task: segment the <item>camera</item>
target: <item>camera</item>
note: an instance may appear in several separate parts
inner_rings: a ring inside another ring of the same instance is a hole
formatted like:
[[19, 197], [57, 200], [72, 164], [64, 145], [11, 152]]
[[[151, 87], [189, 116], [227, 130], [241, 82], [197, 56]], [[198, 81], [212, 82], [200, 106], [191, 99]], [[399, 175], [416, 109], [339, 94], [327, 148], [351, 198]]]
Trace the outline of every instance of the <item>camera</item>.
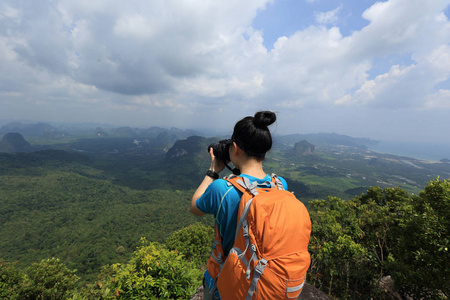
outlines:
[[221, 140], [217, 143], [210, 144], [208, 147], [208, 153], [212, 147], [213, 153], [215, 157], [224, 162], [226, 167], [235, 175], [240, 175], [241, 173], [239, 169], [235, 168], [232, 169], [228, 164], [230, 161], [229, 149], [233, 142], [232, 139], [224, 139], [226, 140]]
[[212, 147], [213, 153], [218, 159], [222, 160], [225, 164], [229, 162], [230, 161], [229, 150], [231, 143], [232, 145], [232, 140], [231, 139], [227, 139], [223, 140], [220, 140], [219, 142], [211, 144], [208, 147], [208, 153]]

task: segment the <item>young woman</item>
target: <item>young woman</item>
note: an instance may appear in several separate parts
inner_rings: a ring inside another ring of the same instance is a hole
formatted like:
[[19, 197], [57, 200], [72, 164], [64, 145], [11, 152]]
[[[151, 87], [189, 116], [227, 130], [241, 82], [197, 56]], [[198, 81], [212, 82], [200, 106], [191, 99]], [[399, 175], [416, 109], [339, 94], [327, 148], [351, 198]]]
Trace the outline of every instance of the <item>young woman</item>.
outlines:
[[[228, 185], [226, 180], [218, 179], [218, 174], [225, 168], [225, 163], [213, 155], [213, 149], [210, 148], [211, 164], [207, 174], [193, 196], [190, 209], [193, 214], [200, 216], [206, 214], [214, 214], [216, 225], [222, 239], [222, 246], [226, 256], [233, 245], [236, 228], [238, 208], [242, 193], [232, 186]], [[230, 143], [229, 152], [230, 160], [236, 168], [240, 169], [241, 173], [239, 176], [248, 178], [252, 183], [256, 182], [260, 184], [271, 181], [271, 177], [263, 169], [263, 161], [267, 152], [272, 148], [272, 138], [268, 126], [272, 124], [276, 121], [276, 114], [267, 110], [255, 113], [254, 117], [248, 116], [236, 123]], [[209, 290], [213, 287], [214, 281], [206, 270], [204, 283], [205, 289], [205, 299], [221, 299], [217, 292], [212, 295], [209, 294]], [[282, 178], [278, 177], [283, 184], [285, 191], [287, 187], [286, 181]]]

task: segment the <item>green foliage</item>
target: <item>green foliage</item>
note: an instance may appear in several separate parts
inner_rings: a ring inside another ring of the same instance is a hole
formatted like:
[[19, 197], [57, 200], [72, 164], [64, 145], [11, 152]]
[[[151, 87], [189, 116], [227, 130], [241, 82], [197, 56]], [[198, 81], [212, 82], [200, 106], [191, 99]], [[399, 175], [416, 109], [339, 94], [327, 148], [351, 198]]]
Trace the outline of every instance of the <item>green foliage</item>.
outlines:
[[[187, 210], [193, 191], [168, 190], [154, 189], [145, 191], [131, 189], [114, 184], [108, 179], [101, 178], [99, 171], [73, 162], [52, 167], [29, 166], [9, 160], [19, 166], [3, 169], [7, 174], [0, 174], [0, 251], [2, 258], [8, 261], [19, 261], [19, 267], [24, 268], [34, 262], [50, 257], [58, 257], [70, 268], [76, 269], [84, 282], [91, 282], [103, 265], [124, 262], [130, 258], [141, 236], [153, 241], [162, 242], [175, 231], [199, 220]], [[204, 218], [203, 223], [212, 223], [212, 218]]]
[[[202, 227], [198, 224], [185, 228], [201, 219], [189, 214], [188, 209], [193, 190], [201, 180], [208, 163], [206, 151], [202, 150], [200, 154], [164, 162], [166, 142], [157, 144], [152, 140], [135, 145], [133, 137], [116, 139], [89, 139], [78, 141], [72, 136], [66, 144], [54, 145], [66, 150], [78, 149], [83, 155], [57, 150], [48, 150], [32, 153], [0, 154], [0, 254], [5, 261], [18, 261], [18, 265], [0, 261], [0, 298], [14, 299], [26, 278], [32, 280], [25, 273], [25, 267], [49, 257], [57, 257], [71, 269], [77, 269], [82, 283], [93, 282], [104, 265], [115, 264], [103, 270], [102, 288], [96, 287], [99, 296], [104, 297], [113, 275], [129, 267], [140, 236], [154, 242], [167, 242], [168, 249], [174, 250], [197, 267], [204, 263], [209, 252], [211, 228]], [[290, 188], [304, 202], [314, 199], [328, 199], [313, 201], [311, 212], [313, 231], [311, 239], [312, 264], [310, 282], [340, 298], [363, 298], [367, 294], [379, 299], [376, 284], [383, 275], [392, 275], [399, 289], [424, 298], [448, 293], [449, 239], [449, 196], [448, 181], [433, 180], [419, 196], [410, 196], [406, 191], [418, 194], [429, 178], [449, 171], [449, 164], [431, 164], [349, 148], [321, 148], [313, 156], [294, 158], [279, 150], [272, 151], [265, 162], [266, 169], [275, 171], [287, 180]], [[78, 292], [72, 299], [96, 299]], [[202, 217], [201, 222], [209, 225], [213, 223], [212, 217]], [[108, 296], [114, 296], [116, 291], [110, 288]], [[345, 201], [363, 192], [361, 196]], [[381, 186], [368, 189], [372, 184]]]
[[413, 209], [411, 213], [401, 225], [401, 234], [397, 235], [398, 240], [395, 246], [396, 260], [391, 262], [392, 271], [402, 291], [418, 298], [436, 299], [444, 295], [450, 298], [450, 255], [449, 251], [450, 245], [450, 181], [437, 178], [431, 181], [419, 195], [412, 198], [411, 204]]
[[408, 295], [414, 298], [429, 299], [448, 298], [449, 294], [450, 263], [449, 248], [450, 181], [436, 179], [429, 182], [420, 196], [410, 195], [402, 188], [387, 188], [371, 187], [366, 193], [349, 201], [345, 201], [331, 196], [326, 200], [314, 200], [309, 203], [312, 228], [310, 247], [312, 262], [309, 276], [311, 283], [337, 297], [343, 299], [354, 298], [384, 298], [383, 292], [378, 287], [379, 280], [387, 275], [391, 275], [395, 283], [396, 289], [404, 295]]
[[395, 236], [401, 234], [398, 230], [398, 226], [404, 221], [404, 217], [410, 213], [411, 209], [409, 204], [411, 200], [409, 195], [405, 190], [398, 188], [387, 188], [383, 190], [378, 187], [371, 187], [367, 193], [353, 199], [358, 216], [361, 221], [361, 229], [364, 233], [361, 242], [368, 251], [371, 267], [378, 271], [378, 275], [373, 278], [378, 282], [384, 275], [387, 259], [392, 253], [392, 248], [395, 243]]
[[[448, 250], [449, 243], [450, 181], [437, 179], [431, 181], [418, 196], [410, 195], [403, 189], [371, 187], [365, 194], [348, 201], [333, 197], [323, 200], [314, 200], [309, 203], [312, 226], [310, 249], [312, 260], [308, 281], [323, 290], [340, 299], [361, 299], [372, 298], [381, 299], [389, 297], [377, 287], [380, 279], [391, 274], [397, 290], [404, 296], [425, 299], [448, 299], [450, 257]], [[69, 297], [73, 300], [108, 299], [188, 299], [199, 285], [202, 272], [199, 267], [206, 260], [212, 240], [212, 228], [197, 223], [174, 232], [167, 240], [167, 246], [142, 239], [141, 244], [128, 262], [105, 266], [98, 281], [86, 288], [75, 290], [78, 277], [57, 259], [44, 260], [29, 267], [22, 273], [12, 264], [0, 260], [0, 297], [8, 299], [63, 299]], [[126, 250], [119, 245], [114, 252], [121, 253]]]
[[14, 300], [19, 299], [19, 289], [21, 285], [23, 274], [15, 268], [11, 263], [5, 262], [0, 259], [0, 299], [7, 299]]
[[[100, 277], [96, 283], [80, 289], [76, 284], [79, 278], [75, 275], [75, 271], [69, 270], [60, 260], [55, 258], [43, 260], [39, 263], [34, 263], [22, 273], [11, 263], [0, 261], [0, 299], [19, 300], [31, 300], [38, 299], [47, 300], [65, 299], [80, 300], [103, 299], [188, 299], [193, 295], [200, 284], [203, 273], [196, 264], [186, 259], [180, 252], [170, 250], [164, 245], [154, 242], [149, 242], [143, 237], [141, 243], [128, 263], [123, 264], [119, 263], [103, 267]], [[187, 228], [180, 230], [182, 234], [175, 234], [170, 239], [177, 245], [176, 237], [181, 238], [188, 232], [192, 231], [198, 237], [199, 247], [203, 247], [205, 241], [210, 246], [210, 239], [205, 239], [203, 235], [211, 237], [211, 229], [197, 222], [191, 230]], [[192, 250], [191, 260], [200, 259], [200, 256]]]
[[128, 264], [116, 264], [103, 268], [102, 277], [97, 283], [85, 292], [87, 299], [189, 299], [195, 292], [196, 288], [200, 285], [202, 272], [189, 262], [180, 254], [174, 251], [171, 251], [162, 245], [157, 243], [151, 243], [142, 238], [142, 244], [136, 251]]
[[312, 258], [310, 270], [310, 281], [321, 289], [326, 290], [331, 294], [346, 298], [350, 296], [350, 289], [353, 289], [356, 295], [355, 284], [361, 285], [361, 281], [367, 281], [367, 275], [361, 272], [367, 265], [367, 249], [359, 242], [364, 233], [361, 228], [360, 220], [357, 217], [354, 202], [348, 202], [335, 197], [329, 197], [328, 200], [315, 200], [310, 202], [310, 217], [312, 221], [312, 230], [309, 248]]
[[16, 269], [13, 265], [0, 261], [0, 299], [8, 299], [33, 300], [37, 299], [44, 300], [54, 300], [65, 299], [70, 296], [75, 290], [76, 284], [79, 279], [75, 274], [75, 271], [69, 269], [55, 257], [51, 259], [43, 260], [39, 263], [34, 263], [27, 268], [24, 274]]
[[171, 250], [180, 252], [188, 260], [192, 262], [197, 266], [200, 266], [205, 264], [210, 254], [212, 248], [214, 237], [214, 230], [210, 227], [205, 226], [201, 223], [195, 223], [173, 233], [166, 241], [166, 246]]

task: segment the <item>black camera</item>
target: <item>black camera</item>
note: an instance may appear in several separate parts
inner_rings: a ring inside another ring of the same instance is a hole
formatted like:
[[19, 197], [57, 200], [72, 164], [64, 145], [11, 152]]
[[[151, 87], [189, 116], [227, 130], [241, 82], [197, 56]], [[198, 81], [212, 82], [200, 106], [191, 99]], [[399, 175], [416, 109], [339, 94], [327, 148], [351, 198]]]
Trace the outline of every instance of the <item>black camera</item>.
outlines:
[[226, 164], [230, 161], [229, 150], [230, 147], [232, 143], [232, 139], [224, 139], [226, 140], [221, 140], [217, 143], [210, 144], [208, 147], [208, 153], [212, 147], [213, 153], [215, 157], [222, 161]]
[[228, 164], [230, 161], [229, 149], [233, 142], [231, 139], [224, 139], [226, 140], [221, 140], [217, 143], [210, 144], [208, 147], [208, 154], [210, 150], [212, 147], [214, 156], [225, 163], [225, 165], [232, 173], [236, 175], [240, 175], [240, 170], [236, 168], [231, 168]]

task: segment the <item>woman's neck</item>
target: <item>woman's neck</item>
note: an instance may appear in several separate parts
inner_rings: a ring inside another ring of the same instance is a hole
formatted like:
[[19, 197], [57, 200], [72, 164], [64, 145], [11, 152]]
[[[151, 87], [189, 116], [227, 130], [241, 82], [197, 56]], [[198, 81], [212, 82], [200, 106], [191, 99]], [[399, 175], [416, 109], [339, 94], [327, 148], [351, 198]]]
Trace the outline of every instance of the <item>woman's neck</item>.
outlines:
[[253, 159], [249, 159], [242, 163], [239, 167], [242, 174], [246, 174], [257, 178], [263, 178], [267, 175], [266, 174], [263, 169], [262, 162], [263, 161], [258, 161]]

